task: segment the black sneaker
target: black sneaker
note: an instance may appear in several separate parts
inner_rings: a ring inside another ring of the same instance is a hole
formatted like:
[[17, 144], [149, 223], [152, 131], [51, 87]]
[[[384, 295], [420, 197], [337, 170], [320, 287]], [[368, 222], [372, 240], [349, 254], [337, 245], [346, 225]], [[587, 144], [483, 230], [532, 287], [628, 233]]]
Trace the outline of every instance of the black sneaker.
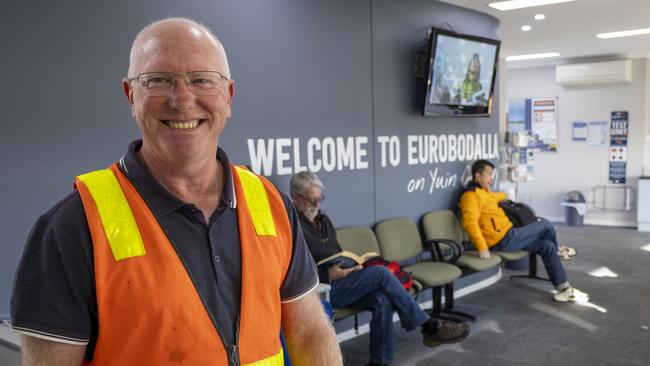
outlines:
[[437, 331], [434, 333], [429, 333], [422, 330], [424, 345], [428, 347], [435, 347], [443, 344], [456, 343], [461, 341], [466, 338], [470, 331], [469, 326], [463, 322], [453, 322], [440, 319]]

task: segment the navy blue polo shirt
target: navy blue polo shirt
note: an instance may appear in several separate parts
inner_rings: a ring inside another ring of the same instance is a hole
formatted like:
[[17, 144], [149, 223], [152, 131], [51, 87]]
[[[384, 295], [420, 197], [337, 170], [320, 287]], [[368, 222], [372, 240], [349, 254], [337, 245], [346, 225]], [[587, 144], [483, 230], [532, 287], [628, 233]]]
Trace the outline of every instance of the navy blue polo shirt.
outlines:
[[[83, 345], [88, 344], [87, 359], [92, 357], [98, 327], [92, 243], [80, 196], [76, 190], [38, 219], [28, 239], [15, 279], [11, 304], [12, 326], [18, 332], [60, 342]], [[119, 162], [119, 166], [150, 208], [169, 239], [191, 278], [225, 344], [235, 344], [241, 292], [241, 251], [233, 179], [226, 153], [219, 148], [217, 158], [225, 168], [224, 190], [217, 208], [207, 224], [201, 211], [193, 204], [182, 201], [157, 182], [135, 155], [143, 143], [139, 140], [130, 144], [126, 154]], [[305, 242], [295, 209], [287, 196], [281, 193], [291, 226], [293, 242], [291, 262], [280, 292], [282, 302], [290, 302], [311, 291], [318, 283], [316, 268]]]
[[[336, 237], [336, 231], [333, 224], [327, 215], [321, 209], [315, 219], [319, 225], [317, 226], [308, 219], [303, 213], [298, 211], [298, 216], [304, 236], [310, 252], [316, 262], [343, 251]], [[321, 283], [330, 283], [328, 269], [322, 266], [318, 267], [319, 278]]]

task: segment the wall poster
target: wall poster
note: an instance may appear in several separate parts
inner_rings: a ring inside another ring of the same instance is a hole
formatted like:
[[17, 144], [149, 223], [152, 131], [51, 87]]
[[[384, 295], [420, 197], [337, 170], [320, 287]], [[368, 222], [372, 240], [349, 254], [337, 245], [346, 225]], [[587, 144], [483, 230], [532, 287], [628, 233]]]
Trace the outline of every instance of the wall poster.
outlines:
[[527, 113], [527, 105], [529, 105], [530, 99], [509, 99], [507, 102], [507, 131], [511, 133], [524, 134], [528, 131], [530, 131], [531, 126], [530, 123], [529, 113]]
[[607, 122], [603, 121], [593, 121], [588, 123], [588, 128], [587, 141], [588, 145], [595, 146], [601, 146], [605, 144], [607, 140], [608, 126]]
[[557, 151], [557, 98], [537, 98], [533, 99], [512, 99], [508, 100], [508, 114], [507, 121], [508, 125], [507, 130], [511, 133], [531, 135], [533, 141], [532, 146], [539, 151]]
[[609, 182], [617, 184], [626, 184], [626, 168], [627, 152], [628, 130], [628, 111], [615, 111], [611, 113], [610, 134], [609, 167]]
[[557, 152], [557, 98], [538, 98], [531, 100], [531, 105], [532, 133], [535, 140], [535, 147], [542, 151], [548, 151]]
[[573, 126], [572, 135], [573, 141], [585, 141], [587, 140], [588, 132], [588, 124], [585, 122], [573, 122]]

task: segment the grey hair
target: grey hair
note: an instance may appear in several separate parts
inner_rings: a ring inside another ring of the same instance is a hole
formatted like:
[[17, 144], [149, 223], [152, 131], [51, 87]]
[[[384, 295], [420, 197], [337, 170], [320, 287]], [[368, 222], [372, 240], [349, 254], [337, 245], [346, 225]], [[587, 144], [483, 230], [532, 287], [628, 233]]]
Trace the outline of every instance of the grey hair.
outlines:
[[309, 188], [313, 186], [317, 186], [323, 190], [325, 189], [323, 184], [316, 174], [308, 171], [303, 171], [292, 176], [290, 183], [290, 191], [291, 195], [298, 194]]
[[168, 18], [157, 20], [150, 23], [141, 30], [135, 37], [130, 50], [128, 76], [133, 78], [132, 71], [134, 66], [137, 50], [146, 34], [156, 27], [167, 23], [178, 24], [189, 24], [197, 27], [204, 31], [213, 40], [215, 48], [222, 58], [224, 63], [224, 70], [225, 76], [229, 79], [231, 78], [229, 66], [225, 49], [221, 42], [208, 27], [199, 22], [189, 18], [183, 17], [168, 17]]

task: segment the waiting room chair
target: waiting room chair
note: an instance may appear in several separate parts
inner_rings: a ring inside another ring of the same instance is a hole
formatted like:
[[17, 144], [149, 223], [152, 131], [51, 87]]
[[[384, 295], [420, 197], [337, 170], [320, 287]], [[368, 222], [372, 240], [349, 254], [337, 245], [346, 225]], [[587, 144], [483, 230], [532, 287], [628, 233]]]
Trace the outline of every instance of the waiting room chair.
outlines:
[[[360, 255], [369, 252], [378, 252], [381, 256], [381, 251], [374, 232], [370, 228], [361, 226], [353, 226], [336, 229], [337, 240], [343, 249]], [[356, 333], [358, 333], [358, 314], [364, 310], [351, 307], [335, 309], [334, 321], [354, 316], [354, 328]], [[416, 297], [423, 285], [415, 279], [414, 284], [410, 292]]]
[[[386, 260], [399, 262], [416, 257], [423, 251], [431, 251], [435, 257], [433, 246], [437, 243], [426, 243], [430, 246], [423, 245], [418, 229], [409, 218], [394, 218], [379, 222], [374, 228], [382, 255]], [[447, 263], [432, 261], [423, 261], [412, 265], [404, 266], [403, 269], [408, 272], [426, 288], [432, 288], [433, 310], [433, 315], [438, 317], [445, 318], [444, 313], [454, 314], [442, 308], [442, 288], [451, 283], [461, 276], [462, 272], [457, 266]]]
[[[422, 217], [422, 223], [425, 239], [439, 244], [440, 252], [437, 253], [437, 257], [449, 260], [455, 265], [461, 268], [464, 275], [482, 271], [497, 267], [501, 262], [501, 256], [494, 255], [487, 259], [482, 259], [478, 256], [478, 252], [474, 250], [466, 250], [463, 244], [463, 230], [455, 214], [449, 210], [431, 211]], [[453, 283], [445, 285], [445, 308], [449, 311], [453, 310]], [[474, 316], [463, 312], [465, 317], [475, 320]]]
[[[547, 278], [541, 277], [537, 274], [537, 254], [528, 251], [522, 250], [512, 252], [508, 252], [493, 250], [491, 250], [491, 253], [495, 254], [501, 258], [504, 263], [516, 261], [528, 256], [529, 260], [528, 270], [528, 274], [524, 275], [511, 275], [510, 279], [520, 278], [533, 279], [545, 281], [549, 281]], [[463, 238], [462, 242], [465, 248], [474, 248], [468, 234], [461, 226]]]
[[[375, 234], [370, 228], [362, 226], [351, 226], [337, 229], [336, 232], [337, 239], [342, 249], [361, 255], [370, 252], [375, 252], [384, 257], [383, 255]], [[410, 291], [412, 295], [416, 296], [419, 291], [422, 288], [422, 284], [418, 281], [414, 279], [414, 284]]]
[[479, 259], [477, 250], [469, 250], [464, 247], [464, 231], [455, 214], [449, 210], [431, 211], [422, 217], [422, 225], [426, 241], [436, 241], [440, 243], [443, 250], [447, 247], [454, 251], [460, 251], [460, 255], [453, 263], [465, 271], [477, 272], [493, 268], [497, 266], [501, 263], [501, 256], [492, 256], [488, 259]]

